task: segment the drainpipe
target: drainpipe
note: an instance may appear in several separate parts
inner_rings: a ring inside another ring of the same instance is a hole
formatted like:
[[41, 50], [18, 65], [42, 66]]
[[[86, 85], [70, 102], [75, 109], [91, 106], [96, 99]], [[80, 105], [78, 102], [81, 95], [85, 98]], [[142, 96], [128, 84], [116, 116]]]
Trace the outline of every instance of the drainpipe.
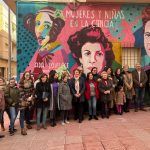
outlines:
[[12, 49], [11, 44], [11, 22], [10, 18], [11, 20], [10, 15], [10, 8], [8, 8], [8, 43], [9, 47], [8, 52], [8, 81], [11, 77], [11, 47]]

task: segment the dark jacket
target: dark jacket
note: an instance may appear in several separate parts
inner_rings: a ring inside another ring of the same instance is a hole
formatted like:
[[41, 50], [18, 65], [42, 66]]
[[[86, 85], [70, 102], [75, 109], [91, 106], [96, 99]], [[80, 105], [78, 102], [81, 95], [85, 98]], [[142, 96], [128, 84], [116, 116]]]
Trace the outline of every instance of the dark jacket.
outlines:
[[112, 81], [109, 79], [107, 79], [107, 86], [104, 82], [103, 80], [104, 79], [100, 80], [98, 87], [100, 92], [101, 101], [105, 103], [109, 101], [111, 101], [111, 97], [110, 94], [104, 94], [104, 92], [108, 90], [112, 91], [113, 89]]
[[[87, 100], [89, 100], [91, 96], [90, 95], [91, 91], [90, 93], [90, 83], [91, 82], [87, 81], [85, 83], [85, 96]], [[96, 96], [95, 94], [97, 101], [99, 97], [98, 83], [93, 80], [94, 81], [90, 81], [93, 83], [95, 87], [95, 92]]]
[[[40, 83], [37, 83], [35, 92], [36, 96], [36, 104], [37, 108], [49, 107], [50, 98], [51, 92], [50, 91], [50, 87], [48, 82], [42, 83], [43, 82], [38, 82]], [[45, 96], [48, 98], [48, 101], [44, 101], [43, 94], [44, 96], [44, 92], [45, 92], [49, 95]]]
[[10, 107], [17, 107], [19, 105], [20, 99], [20, 92], [18, 87], [17, 86], [11, 87], [9, 85], [6, 87], [5, 94], [5, 101], [7, 106]]
[[143, 85], [144, 88], [148, 79], [146, 74], [144, 70], [142, 69], [141, 68], [140, 81], [139, 83], [139, 76], [137, 70], [133, 71], [132, 75], [133, 77], [133, 83], [134, 87], [140, 87], [140, 83], [144, 84]]
[[[85, 88], [85, 82], [83, 78], [81, 76], [79, 79], [79, 92], [81, 95], [79, 98], [80, 102], [84, 102], [85, 98], [84, 96]], [[75, 78], [72, 78], [70, 82], [70, 85], [71, 91], [73, 95], [73, 100], [76, 101], [77, 99], [75, 96], [76, 93], [77, 95], [77, 91], [75, 89]]]

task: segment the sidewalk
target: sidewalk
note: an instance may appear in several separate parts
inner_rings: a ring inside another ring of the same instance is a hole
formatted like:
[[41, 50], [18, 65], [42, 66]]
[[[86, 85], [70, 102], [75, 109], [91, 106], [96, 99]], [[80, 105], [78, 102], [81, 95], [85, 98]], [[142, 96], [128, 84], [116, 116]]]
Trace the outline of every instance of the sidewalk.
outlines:
[[[141, 112], [143, 111], [135, 112], [131, 111], [130, 113], [124, 113], [122, 116], [118, 115], [113, 115], [108, 119], [101, 119], [100, 117], [98, 121], [94, 120], [88, 121], [87, 117], [81, 124], [80, 124], [73, 120], [70, 121], [70, 124], [63, 126], [58, 122], [56, 127], [53, 128], [48, 125], [48, 130], [41, 129], [40, 131], [36, 131], [36, 125], [34, 125], [34, 129], [28, 130], [28, 135], [23, 137], [20, 133], [19, 124], [17, 120], [16, 127], [18, 130], [14, 136], [9, 136], [8, 129], [4, 133], [6, 137], [4, 139], [0, 139], [0, 150], [150, 150], [150, 109], [146, 112]], [[8, 126], [8, 120], [7, 122], [7, 128]]]

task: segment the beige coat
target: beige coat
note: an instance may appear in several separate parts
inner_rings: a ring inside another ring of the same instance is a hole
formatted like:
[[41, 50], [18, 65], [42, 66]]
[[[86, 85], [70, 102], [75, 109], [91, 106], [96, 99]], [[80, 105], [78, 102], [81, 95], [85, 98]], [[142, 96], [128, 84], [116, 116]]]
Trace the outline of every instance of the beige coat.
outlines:
[[119, 91], [118, 93], [117, 91], [116, 98], [116, 105], [123, 105], [126, 101], [125, 93], [123, 91]]
[[133, 82], [132, 73], [128, 73], [123, 75], [124, 91], [127, 99], [132, 99], [133, 93], [134, 93], [133, 90], [134, 90], [133, 87]]

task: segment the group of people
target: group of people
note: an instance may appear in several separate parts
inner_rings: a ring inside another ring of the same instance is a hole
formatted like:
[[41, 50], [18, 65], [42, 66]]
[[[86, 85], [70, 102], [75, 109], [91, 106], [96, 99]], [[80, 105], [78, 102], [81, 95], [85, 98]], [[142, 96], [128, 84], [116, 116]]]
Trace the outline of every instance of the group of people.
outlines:
[[[61, 80], [62, 81], [58, 80], [58, 74], [55, 70], [51, 70], [48, 75], [44, 73], [39, 73], [39, 77], [35, 82], [30, 72], [25, 72], [17, 85], [15, 78], [10, 79], [8, 85], [4, 79], [5, 78], [0, 77], [0, 115], [1, 129], [5, 131], [4, 122], [4, 112], [6, 111], [10, 120], [9, 131], [10, 135], [14, 135], [16, 131], [14, 127], [15, 121], [19, 111], [20, 113], [20, 119], [21, 135], [28, 135], [24, 124], [26, 121], [27, 129], [32, 129], [31, 121], [33, 112], [36, 114], [37, 130], [40, 130], [42, 126], [42, 128], [47, 129], [46, 121], [48, 113], [50, 118], [49, 122], [52, 127], [56, 126], [56, 119], [59, 113], [62, 121], [62, 125], [68, 124], [70, 119], [69, 112], [73, 112], [74, 116], [74, 119], [80, 123], [84, 120], [85, 104], [86, 101], [88, 105], [89, 120], [93, 119], [98, 120], [97, 106], [100, 110], [102, 118], [109, 118], [112, 112], [122, 115], [124, 111], [129, 113], [131, 101], [134, 96], [135, 106], [135, 113], [139, 110], [145, 111], [143, 103], [145, 92], [145, 86], [148, 78], [144, 70], [142, 70], [141, 66], [138, 62], [134, 71], [130, 73], [128, 65], [123, 65], [123, 71], [119, 68], [117, 68], [114, 74], [112, 69], [106, 66], [101, 73], [102, 74], [98, 74], [98, 68], [94, 67], [91, 70], [86, 76], [81, 66], [73, 71], [72, 79], [69, 73], [65, 71], [62, 73]], [[0, 139], [5, 136], [0, 135]]]

